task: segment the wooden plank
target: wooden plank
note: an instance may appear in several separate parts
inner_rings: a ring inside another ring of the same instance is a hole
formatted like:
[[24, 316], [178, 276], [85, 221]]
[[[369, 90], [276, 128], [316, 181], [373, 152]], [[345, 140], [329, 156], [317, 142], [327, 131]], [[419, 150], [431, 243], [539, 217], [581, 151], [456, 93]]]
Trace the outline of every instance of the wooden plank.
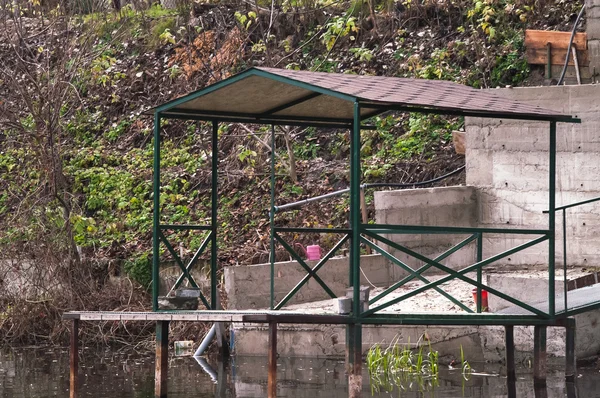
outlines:
[[505, 328], [506, 357], [507, 378], [513, 381], [513, 383], [516, 379], [515, 362], [515, 355], [514, 332], [514, 326], [508, 324]]
[[539, 387], [546, 386], [547, 364], [547, 341], [546, 326], [534, 326], [534, 386]]
[[[572, 32], [545, 31], [539, 30], [526, 30], [525, 35], [525, 46], [528, 48], [533, 47], [531, 48], [545, 49], [547, 43], [551, 43], [553, 51], [556, 49], [562, 49], [567, 50]], [[575, 33], [573, 43], [578, 50], [587, 50], [587, 35], [585, 32]]]
[[267, 393], [268, 398], [276, 398], [277, 394], [277, 322], [269, 322], [268, 345], [268, 395]]
[[155, 398], [167, 398], [168, 386], [168, 345], [169, 323], [168, 321], [157, 321], [156, 326], [156, 343], [155, 366]]
[[79, 319], [73, 319], [70, 340], [70, 394], [70, 398], [78, 398], [78, 374], [79, 352], [78, 336], [79, 326]]
[[102, 314], [100, 313], [82, 313], [80, 316], [79, 320], [90, 321], [98, 321], [102, 319]]
[[465, 155], [466, 151], [466, 134], [465, 132], [457, 131], [452, 131], [452, 135], [453, 143], [455, 148], [455, 152], [458, 154]]
[[120, 321], [122, 318], [122, 313], [105, 313], [101, 315], [101, 320], [107, 320]]
[[[547, 65], [547, 50], [545, 46], [542, 48], [526, 47], [526, 59], [529, 64], [538, 65]], [[564, 65], [566, 57], [567, 51], [566, 49], [555, 49], [553, 46], [551, 54], [551, 65]], [[577, 55], [580, 66], [589, 66], [589, 60], [588, 51], [577, 49]], [[575, 64], [572, 56], [569, 56], [569, 65], [572, 66]]]

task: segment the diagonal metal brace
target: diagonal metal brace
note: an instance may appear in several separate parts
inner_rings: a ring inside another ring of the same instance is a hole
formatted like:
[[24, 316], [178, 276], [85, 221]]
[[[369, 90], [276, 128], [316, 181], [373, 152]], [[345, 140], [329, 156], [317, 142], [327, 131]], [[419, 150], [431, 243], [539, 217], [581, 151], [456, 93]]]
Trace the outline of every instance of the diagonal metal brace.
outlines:
[[[420, 271], [416, 271], [401, 261], [385, 250], [374, 243], [362, 237], [361, 236], [361, 240], [368, 245], [392, 262], [399, 266], [403, 269], [408, 272], [414, 277], [418, 278], [425, 283], [431, 283], [428, 279], [421, 275]], [[453, 303], [457, 305], [462, 309], [467, 312], [473, 313], [474, 311], [465, 305], [460, 301], [449, 294], [437, 286], [433, 287], [433, 289], [440, 294], [449, 300]]]
[[316, 280], [331, 298], [336, 298], [337, 296], [333, 292], [321, 278], [307, 265], [303, 259], [299, 257], [297, 253], [287, 244], [279, 234], [275, 233], [274, 236], [277, 240], [300, 265], [306, 270], [309, 275]]
[[[456, 252], [477, 238], [477, 234], [474, 234], [460, 242], [456, 245], [446, 251], [434, 259], [434, 261], [439, 262], [443, 260], [452, 254]], [[376, 302], [389, 294], [398, 288], [415, 279], [416, 275], [409, 275], [401, 280], [397, 282], [391, 286], [383, 292], [375, 297], [370, 301], [371, 304]], [[414, 273], [421, 274], [433, 266], [430, 264], [426, 264], [416, 270]]]
[[312, 268], [312, 272], [303, 277], [301, 281], [276, 305], [274, 309], [277, 310], [281, 309], [300, 289], [304, 284], [308, 282], [313, 275], [326, 263], [349, 238], [349, 235], [345, 235], [318, 263], [315, 267]]
[[420, 254], [413, 251], [369, 231], [364, 231], [363, 233], [392, 247], [440, 269], [448, 273], [448, 276], [418, 288], [406, 294], [381, 305], [364, 312], [363, 315], [366, 316], [373, 314], [381, 309], [385, 308], [416, 295], [424, 291], [440, 285], [455, 278], [460, 279], [475, 286], [486, 290], [490, 293], [506, 300], [539, 316], [545, 318], [549, 317], [549, 315], [529, 305], [511, 297], [497, 290], [476, 281], [464, 275], [507, 256], [548, 240], [548, 234], [496, 255], [467, 267], [459, 271], [453, 270]]
[[179, 266], [183, 274], [188, 280], [192, 286], [192, 287], [197, 288], [198, 286], [184, 265], [179, 256], [168, 241], [162, 232], [163, 231], [159, 231], [159, 236], [165, 245], [167, 249], [171, 254], [176, 262]]
[[[207, 235], [207, 236], [199, 247], [190, 261], [186, 267], [188, 274], [197, 261], [199, 257], [205, 250], [212, 237], [212, 232]], [[185, 275], [182, 273], [177, 280], [169, 292], [170, 294], [174, 290], [178, 288], [185, 279]]]

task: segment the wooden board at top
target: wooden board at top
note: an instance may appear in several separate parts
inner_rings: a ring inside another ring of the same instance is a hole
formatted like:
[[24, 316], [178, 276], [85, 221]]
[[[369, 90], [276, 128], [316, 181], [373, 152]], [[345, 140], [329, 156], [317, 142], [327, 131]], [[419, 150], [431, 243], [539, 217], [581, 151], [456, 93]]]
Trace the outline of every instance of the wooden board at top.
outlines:
[[[553, 49], [567, 49], [570, 42], [571, 32], [546, 31], [536, 30], [526, 30], [525, 35], [525, 44], [526, 48], [546, 49], [547, 43], [551, 43]], [[577, 50], [587, 50], [587, 33], [576, 33], [573, 40], [573, 44]]]

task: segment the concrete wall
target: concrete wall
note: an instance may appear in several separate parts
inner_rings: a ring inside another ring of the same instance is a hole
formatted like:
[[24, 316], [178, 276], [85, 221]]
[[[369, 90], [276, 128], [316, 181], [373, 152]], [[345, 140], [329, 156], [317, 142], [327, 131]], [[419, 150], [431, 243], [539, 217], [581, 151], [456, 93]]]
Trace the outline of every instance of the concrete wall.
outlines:
[[[452, 226], [475, 227], [477, 223], [477, 214], [476, 191], [474, 187], [466, 186], [375, 192], [374, 198], [377, 224], [432, 226]], [[466, 238], [469, 235], [420, 234], [385, 235], [385, 237], [432, 258]], [[455, 268], [461, 268], [475, 261], [475, 245], [471, 244], [450, 256], [445, 261], [445, 265]], [[422, 262], [391, 248], [391, 253], [405, 263], [415, 267], [422, 266]], [[392, 278], [397, 279], [406, 274], [400, 267], [394, 266], [392, 270]]]
[[[590, 61], [590, 65], [589, 69], [593, 72], [600, 73], [600, 0], [585, 0], [586, 10], [586, 32], [588, 36], [588, 49]], [[596, 75], [596, 82], [598, 79]]]
[[[467, 184], [477, 186], [479, 225], [485, 227], [548, 228], [548, 216], [541, 213], [549, 207], [549, 177], [548, 173], [549, 157], [549, 123], [543, 123], [475, 118], [467, 118], [465, 122], [467, 137], [466, 164]], [[600, 196], [600, 131], [597, 126], [600, 119], [600, 86], [595, 85], [501, 89], [494, 90], [495, 94], [577, 116], [583, 120], [581, 124], [558, 123], [557, 132], [557, 174], [556, 197], [557, 205], [565, 204]], [[600, 255], [597, 237], [600, 231], [599, 202], [567, 211], [568, 264], [586, 266], [600, 264]], [[548, 266], [547, 244], [541, 244], [501, 261], [502, 264]], [[505, 250], [528, 240], [516, 235], [507, 240], [505, 236], [487, 236], [484, 245], [484, 255], [491, 255]], [[562, 219], [560, 214], [557, 218], [557, 259], [562, 258]]]
[[[487, 273], [485, 277], [487, 285], [513, 298], [521, 301], [527, 304], [532, 305], [548, 300], [548, 290], [549, 284], [547, 272], [542, 275], [528, 274], [502, 273]], [[509, 307], [514, 307], [514, 304], [492, 294], [488, 294], [488, 307], [491, 312], [496, 312]], [[563, 279], [557, 276], [555, 282], [555, 299], [557, 303], [562, 303], [564, 299], [564, 288]]]
[[[465, 357], [472, 362], [493, 361], [503, 361], [505, 357], [505, 332], [503, 327], [493, 326], [403, 326], [370, 325], [363, 327], [363, 355], [375, 344], [386, 345], [393, 341], [414, 346], [426, 335], [434, 350], [438, 351], [442, 363], [449, 363], [451, 359], [460, 358], [460, 346], [465, 352]], [[279, 324], [278, 329], [278, 355], [290, 357], [314, 357], [318, 358], [331, 357], [343, 358], [345, 354], [345, 327], [341, 325], [305, 325]], [[253, 324], [233, 324], [235, 355], [265, 355], [268, 351], [268, 326]], [[576, 354], [579, 359], [596, 355], [600, 350], [600, 328], [595, 327], [600, 321], [600, 309], [575, 316], [577, 326], [576, 341]], [[532, 358], [533, 346], [533, 327], [519, 327], [514, 328], [515, 340], [516, 360], [521, 361]], [[547, 336], [547, 351], [549, 356], [565, 357], [565, 329], [561, 327], [550, 327]]]
[[[270, 307], [270, 264], [255, 265], [224, 268], [225, 284], [229, 309], [262, 309]], [[337, 296], [344, 296], [348, 284], [348, 257], [336, 257], [329, 260], [316, 274], [320, 277]], [[280, 301], [308, 273], [295, 261], [275, 263], [275, 292], [276, 302]], [[364, 274], [371, 283], [380, 286], [388, 286], [391, 277], [389, 264], [384, 258], [378, 255], [361, 256], [362, 284], [368, 284]], [[288, 303], [293, 304], [329, 299], [329, 296], [312, 277]], [[312, 267], [316, 265], [317, 261], [307, 261], [308, 265]]]

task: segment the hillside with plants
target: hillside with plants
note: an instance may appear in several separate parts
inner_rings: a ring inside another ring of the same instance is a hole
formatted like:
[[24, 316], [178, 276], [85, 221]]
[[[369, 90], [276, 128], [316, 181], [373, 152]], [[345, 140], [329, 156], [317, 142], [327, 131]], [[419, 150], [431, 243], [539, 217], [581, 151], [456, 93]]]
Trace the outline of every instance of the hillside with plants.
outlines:
[[[143, 111], [254, 66], [330, 72], [449, 80], [480, 88], [526, 85], [538, 80], [524, 58], [524, 29], [570, 30], [582, 1], [550, 0], [506, 0], [296, 1], [292, 0], [211, 2], [176, 1], [170, 8], [138, 1], [111, 10], [94, 3], [33, 2], [0, 2], [0, 253], [0, 338], [7, 344], [30, 344], [62, 341], [65, 331], [59, 317], [64, 310], [149, 309], [150, 301], [147, 292], [151, 279], [153, 121]], [[264, 263], [268, 255], [269, 156], [269, 130], [254, 125], [222, 124], [220, 128], [219, 221], [219, 262], [222, 266]], [[464, 157], [455, 154], [450, 133], [462, 127], [462, 119], [401, 113], [374, 118], [376, 129], [362, 132], [363, 182], [413, 183], [439, 177], [464, 165]], [[210, 126], [200, 122], [170, 121], [163, 126], [161, 203], [165, 223], [202, 224], [210, 219]], [[276, 157], [278, 205], [348, 187], [348, 130], [277, 128]], [[296, 212], [282, 214], [278, 221], [287, 225], [344, 226], [348, 217], [348, 197], [340, 196]], [[107, 324], [84, 338], [99, 342], [110, 336], [127, 343], [153, 331], [149, 328]], [[201, 243], [201, 236], [182, 231], [176, 237], [182, 254], [189, 257]], [[461, 183], [465, 176], [459, 175], [439, 184]], [[367, 205], [372, 206], [372, 191], [367, 191]], [[181, 336], [195, 332], [181, 329]], [[297, 243], [310, 243], [297, 236]]]

